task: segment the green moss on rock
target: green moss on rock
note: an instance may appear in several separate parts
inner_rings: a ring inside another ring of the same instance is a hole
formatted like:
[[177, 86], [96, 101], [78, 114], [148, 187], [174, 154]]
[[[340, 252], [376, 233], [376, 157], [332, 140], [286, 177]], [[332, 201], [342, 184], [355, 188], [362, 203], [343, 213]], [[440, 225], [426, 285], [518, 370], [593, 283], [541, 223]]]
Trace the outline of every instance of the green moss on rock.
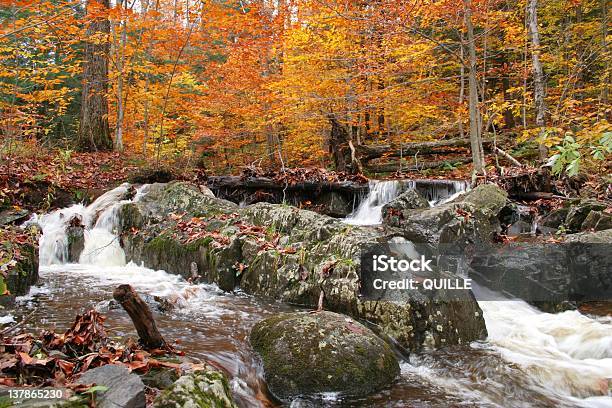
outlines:
[[227, 378], [221, 373], [208, 368], [207, 370], [199, 371], [192, 374], [182, 376], [156, 398], [153, 404], [153, 408], [232, 408], [236, 407], [231, 396], [231, 390]]
[[389, 345], [364, 326], [347, 316], [330, 312], [313, 313], [289, 313], [276, 315], [260, 322], [252, 329], [250, 340], [252, 345], [262, 358], [264, 364], [265, 376], [270, 389], [278, 398], [285, 399], [299, 395], [326, 392], [338, 392], [354, 395], [366, 395], [392, 383], [400, 371], [397, 359]]

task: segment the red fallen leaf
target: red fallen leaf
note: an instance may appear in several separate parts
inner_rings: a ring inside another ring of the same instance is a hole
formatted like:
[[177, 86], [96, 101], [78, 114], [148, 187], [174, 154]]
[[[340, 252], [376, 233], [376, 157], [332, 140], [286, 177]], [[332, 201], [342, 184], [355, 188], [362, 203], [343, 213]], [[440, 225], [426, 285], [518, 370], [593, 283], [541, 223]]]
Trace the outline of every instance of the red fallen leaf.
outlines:
[[352, 332], [358, 334], [364, 334], [364, 329], [356, 325], [351, 321], [347, 319], [345, 326], [348, 329]]
[[61, 360], [57, 360], [57, 364], [60, 369], [67, 375], [71, 375], [74, 369], [75, 365], [74, 363], [64, 360], [59, 359]]
[[26, 353], [23, 352], [19, 352], [17, 353], [21, 360], [25, 365], [30, 365], [35, 360]]
[[7, 359], [0, 362], [0, 372], [8, 368], [14, 368], [18, 362], [17, 358], [10, 356], [12, 357], [7, 358]]
[[4, 378], [0, 378], [0, 385], [8, 386], [9, 387], [13, 387], [17, 385], [14, 379], [3, 377]]
[[337, 261], [331, 260], [333, 261], [328, 261], [323, 267], [321, 271], [321, 276], [324, 277], [328, 277], [331, 273], [332, 272], [335, 265], [336, 265]]
[[287, 254], [294, 254], [298, 251], [295, 248], [291, 247], [286, 247], [280, 252]]
[[141, 370], [139, 369], [145, 368], [149, 366], [149, 362], [147, 361], [131, 361], [133, 362], [125, 363], [125, 365], [131, 370], [129, 371]]

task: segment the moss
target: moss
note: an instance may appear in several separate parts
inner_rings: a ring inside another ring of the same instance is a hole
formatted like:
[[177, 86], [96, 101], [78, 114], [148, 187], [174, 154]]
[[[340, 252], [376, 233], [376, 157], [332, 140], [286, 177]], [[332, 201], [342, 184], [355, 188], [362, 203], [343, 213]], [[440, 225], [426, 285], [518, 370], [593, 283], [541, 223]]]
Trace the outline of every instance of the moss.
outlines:
[[257, 324], [251, 334], [250, 341], [255, 350], [261, 355], [270, 389], [278, 396], [282, 398], [305, 393], [332, 392], [342, 392], [358, 395], [366, 394], [388, 384], [399, 372], [399, 365], [390, 347], [366, 328], [342, 315], [328, 312], [313, 314], [304, 313], [292, 313], [276, 315]]

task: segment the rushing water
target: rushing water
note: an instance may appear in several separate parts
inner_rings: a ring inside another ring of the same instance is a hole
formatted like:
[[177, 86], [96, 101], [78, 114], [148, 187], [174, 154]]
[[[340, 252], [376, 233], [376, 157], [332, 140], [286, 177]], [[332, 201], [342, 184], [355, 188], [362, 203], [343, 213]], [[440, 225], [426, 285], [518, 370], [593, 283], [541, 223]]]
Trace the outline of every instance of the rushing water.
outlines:
[[385, 181], [371, 180], [369, 183], [369, 192], [367, 196], [362, 199], [355, 211], [346, 218], [344, 222], [355, 225], [376, 225], [382, 223], [382, 208], [405, 191], [415, 189], [428, 201], [431, 206], [441, 204], [452, 200], [456, 198], [467, 190], [468, 184], [462, 181], [438, 180], [389, 180]]
[[[213, 360], [230, 374], [234, 396], [241, 407], [274, 406], [278, 404], [267, 396], [261, 367], [248, 342], [249, 329], [261, 318], [292, 308], [275, 302], [261, 300], [239, 293], [224, 293], [213, 285], [191, 285], [178, 276], [126, 263], [124, 254], [116, 238], [117, 211], [129, 186], [125, 185], [105, 194], [88, 207], [75, 206], [40, 217], [37, 221], [43, 228], [41, 243], [41, 286], [32, 288], [30, 294], [19, 299], [19, 306], [13, 313], [17, 319], [35, 309], [29, 324], [32, 329], [56, 327], [64, 331], [76, 314], [94, 306], [106, 314], [110, 334], [117, 336], [135, 336], [131, 321], [121, 309], [109, 307], [113, 288], [122, 283], [130, 283], [139, 293], [163, 296], [177, 306], [172, 311], [154, 314], [165, 339], [177, 340], [190, 358]], [[612, 407], [612, 398], [607, 395], [608, 381], [612, 376], [612, 319], [588, 317], [573, 311], [556, 314], [542, 313], [520, 300], [508, 300], [484, 289], [476, 288], [489, 334], [487, 341], [410, 355], [410, 361], [401, 362], [401, 377], [388, 389], [364, 398], [353, 398], [330, 394], [306, 397], [293, 403], [294, 407], [314, 406], [479, 407]], [[86, 227], [85, 249], [78, 264], [66, 264], [67, 244], [65, 226], [72, 216], [79, 216]], [[146, 193], [146, 189], [140, 189], [134, 200]], [[390, 197], [382, 191], [378, 197]]]

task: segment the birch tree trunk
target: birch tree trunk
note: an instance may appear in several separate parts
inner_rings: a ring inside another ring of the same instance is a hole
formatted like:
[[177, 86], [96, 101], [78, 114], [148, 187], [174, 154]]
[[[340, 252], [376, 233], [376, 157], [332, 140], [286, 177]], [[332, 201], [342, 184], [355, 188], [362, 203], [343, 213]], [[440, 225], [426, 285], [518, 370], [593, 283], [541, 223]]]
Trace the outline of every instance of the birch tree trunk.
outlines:
[[[540, 42], [537, 12], [537, 0], [529, 0], [527, 7], [528, 22], [529, 32], [531, 39], [533, 73], [534, 87], [534, 97], [536, 113], [536, 125], [543, 129], [546, 125], [546, 110], [543, 68], [540, 59]], [[540, 162], [546, 161], [548, 154], [546, 146], [541, 142], [538, 147]]]
[[[124, 87], [125, 54], [127, 43], [127, 16], [125, 16], [123, 21], [120, 23], [121, 31], [121, 35], [119, 43], [117, 47], [116, 62], [118, 74], [117, 83], [117, 113], [114, 145], [116, 150], [121, 151], [123, 150], [123, 141], [125, 108]], [[119, 1], [119, 5], [122, 5], [123, 1]], [[125, 9], [127, 12], [127, 1]]]
[[[110, 23], [107, 17], [99, 17], [93, 19], [89, 24], [86, 34], [83, 69], [83, 83], [79, 130], [77, 137], [77, 148], [82, 151], [111, 151], [113, 146], [108, 121], [108, 102], [107, 98], [108, 86], [108, 65], [110, 49], [109, 39], [110, 31]], [[97, 3], [109, 9], [109, 0], [101, 0]]]
[[485, 173], [484, 164], [484, 151], [482, 146], [481, 127], [481, 122], [479, 104], [477, 76], [477, 63], [475, 42], [471, 8], [472, 4], [471, 0], [464, 0], [465, 21], [467, 30], [469, 64], [468, 77], [468, 95], [470, 122], [470, 139], [474, 169], [473, 176]]

